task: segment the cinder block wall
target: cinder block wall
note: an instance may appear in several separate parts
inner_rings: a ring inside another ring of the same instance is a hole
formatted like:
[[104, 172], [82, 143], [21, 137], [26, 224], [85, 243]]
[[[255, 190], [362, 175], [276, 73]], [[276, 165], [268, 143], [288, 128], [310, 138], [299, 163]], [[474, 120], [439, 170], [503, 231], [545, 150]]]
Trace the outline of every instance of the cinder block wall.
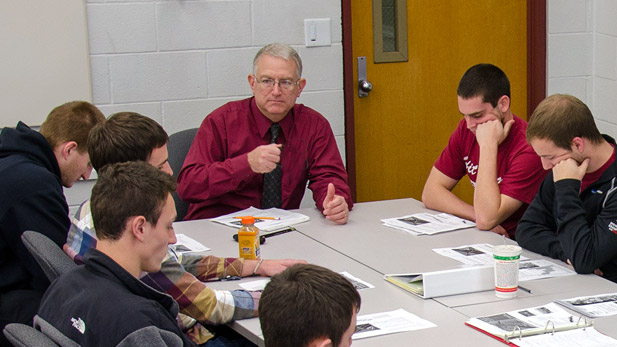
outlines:
[[571, 94], [579, 98], [589, 106], [594, 116], [597, 125], [602, 132], [615, 137], [617, 132], [617, 23], [614, 19], [617, 14], [617, 2], [612, 0], [548, 0], [547, 18], [548, 23], [548, 94], [563, 93]]

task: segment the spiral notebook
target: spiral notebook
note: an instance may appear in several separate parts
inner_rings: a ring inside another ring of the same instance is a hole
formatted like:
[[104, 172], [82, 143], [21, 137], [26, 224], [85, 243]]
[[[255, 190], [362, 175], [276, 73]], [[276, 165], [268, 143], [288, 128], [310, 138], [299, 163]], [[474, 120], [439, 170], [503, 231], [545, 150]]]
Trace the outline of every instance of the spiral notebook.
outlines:
[[617, 346], [617, 340], [600, 333], [592, 327], [593, 322], [581, 315], [573, 315], [563, 309], [555, 303], [482, 317], [478, 317], [468, 320], [465, 324], [511, 346], [536, 346], [540, 345], [545, 347], [556, 346], [562, 347], [567, 346]]

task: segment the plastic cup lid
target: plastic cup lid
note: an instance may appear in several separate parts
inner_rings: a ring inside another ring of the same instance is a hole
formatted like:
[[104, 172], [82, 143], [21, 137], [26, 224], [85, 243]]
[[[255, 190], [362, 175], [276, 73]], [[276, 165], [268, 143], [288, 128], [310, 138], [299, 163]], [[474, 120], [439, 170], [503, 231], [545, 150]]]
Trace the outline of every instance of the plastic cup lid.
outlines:
[[522, 253], [522, 249], [520, 246], [512, 245], [497, 245], [493, 247], [493, 253], [502, 256], [514, 256], [519, 255]]

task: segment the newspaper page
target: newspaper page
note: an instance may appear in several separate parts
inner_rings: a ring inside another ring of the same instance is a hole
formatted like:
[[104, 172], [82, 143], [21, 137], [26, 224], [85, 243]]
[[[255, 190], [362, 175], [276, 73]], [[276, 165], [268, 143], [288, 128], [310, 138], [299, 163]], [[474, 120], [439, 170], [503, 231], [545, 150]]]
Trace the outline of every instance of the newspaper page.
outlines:
[[197, 252], [201, 252], [210, 251], [210, 248], [209, 248], [192, 238], [184, 234], [176, 234], [177, 242], [172, 246], [176, 252], [180, 253]]
[[476, 223], [445, 213], [434, 214], [426, 213], [419, 213], [400, 217], [385, 219], [380, 220], [384, 225], [395, 228], [411, 232], [413, 235], [418, 233], [428, 235], [460, 229], [475, 227]]
[[434, 323], [420, 318], [417, 316], [402, 309], [392, 311], [358, 316], [357, 319], [356, 330], [351, 339], [359, 339], [395, 333], [422, 329], [436, 327]]
[[611, 293], [607, 294], [603, 294], [590, 296], [584, 296], [561, 300], [554, 301], [572, 310], [592, 318], [608, 316], [617, 314], [617, 293]]
[[[308, 216], [299, 213], [277, 208], [261, 209], [250, 207], [247, 209], [222, 216], [210, 219], [212, 221], [238, 229], [242, 226], [241, 219], [236, 217], [251, 216], [255, 217], [255, 226], [264, 232], [276, 231], [292, 225], [298, 224], [310, 220]], [[259, 219], [260, 217], [266, 218], [268, 219]]]
[[[339, 273], [349, 280], [354, 286], [356, 290], [360, 290], [373, 288], [375, 286], [363, 280], [352, 275], [348, 272], [344, 271]], [[253, 281], [245, 282], [238, 284], [243, 288], [247, 290], [254, 290], [252, 291], [260, 290], [264, 290], [265, 287], [270, 280], [269, 278], [265, 279], [261, 279]]]
[[[466, 245], [448, 248], [437, 248], [432, 250], [439, 254], [456, 260], [466, 265], [491, 265], [494, 263], [493, 254], [493, 245], [489, 244], [474, 244], [470, 245]], [[521, 256], [520, 260], [525, 260], [530, 259], [524, 256]]]
[[541, 259], [534, 260], [521, 261], [519, 264], [519, 282], [522, 282], [539, 279], [565, 276], [576, 275], [575, 271], [567, 267], [559, 265], [547, 260]]
[[[492, 249], [494, 245], [488, 244], [474, 244], [448, 248], [439, 248], [433, 249], [434, 252], [458, 261], [466, 265], [491, 265], [494, 263]], [[527, 281], [545, 278], [574, 275], [577, 273], [568, 267], [562, 266], [545, 259], [530, 260], [529, 257], [521, 256], [519, 266], [519, 282]]]
[[340, 272], [340, 274], [349, 280], [353, 285], [356, 290], [358, 290], [374, 288], [374, 285], [371, 284], [361, 279], [356, 277], [349, 273], [345, 271], [344, 272]]

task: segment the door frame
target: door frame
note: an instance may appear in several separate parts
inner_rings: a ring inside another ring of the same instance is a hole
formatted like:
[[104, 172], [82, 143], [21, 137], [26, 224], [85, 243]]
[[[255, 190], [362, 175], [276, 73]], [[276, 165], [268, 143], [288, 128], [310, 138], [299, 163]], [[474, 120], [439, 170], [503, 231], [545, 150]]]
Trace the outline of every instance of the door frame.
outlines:
[[[546, 0], [527, 0], [527, 88], [527, 113], [530, 117], [535, 108], [546, 96]], [[344, 90], [345, 134], [345, 142], [346, 164], [349, 185], [353, 201], [356, 202], [356, 176], [354, 102], [354, 89], [353, 70], [355, 66], [352, 47], [352, 39], [351, 12], [352, 0], [342, 0], [342, 34]]]

